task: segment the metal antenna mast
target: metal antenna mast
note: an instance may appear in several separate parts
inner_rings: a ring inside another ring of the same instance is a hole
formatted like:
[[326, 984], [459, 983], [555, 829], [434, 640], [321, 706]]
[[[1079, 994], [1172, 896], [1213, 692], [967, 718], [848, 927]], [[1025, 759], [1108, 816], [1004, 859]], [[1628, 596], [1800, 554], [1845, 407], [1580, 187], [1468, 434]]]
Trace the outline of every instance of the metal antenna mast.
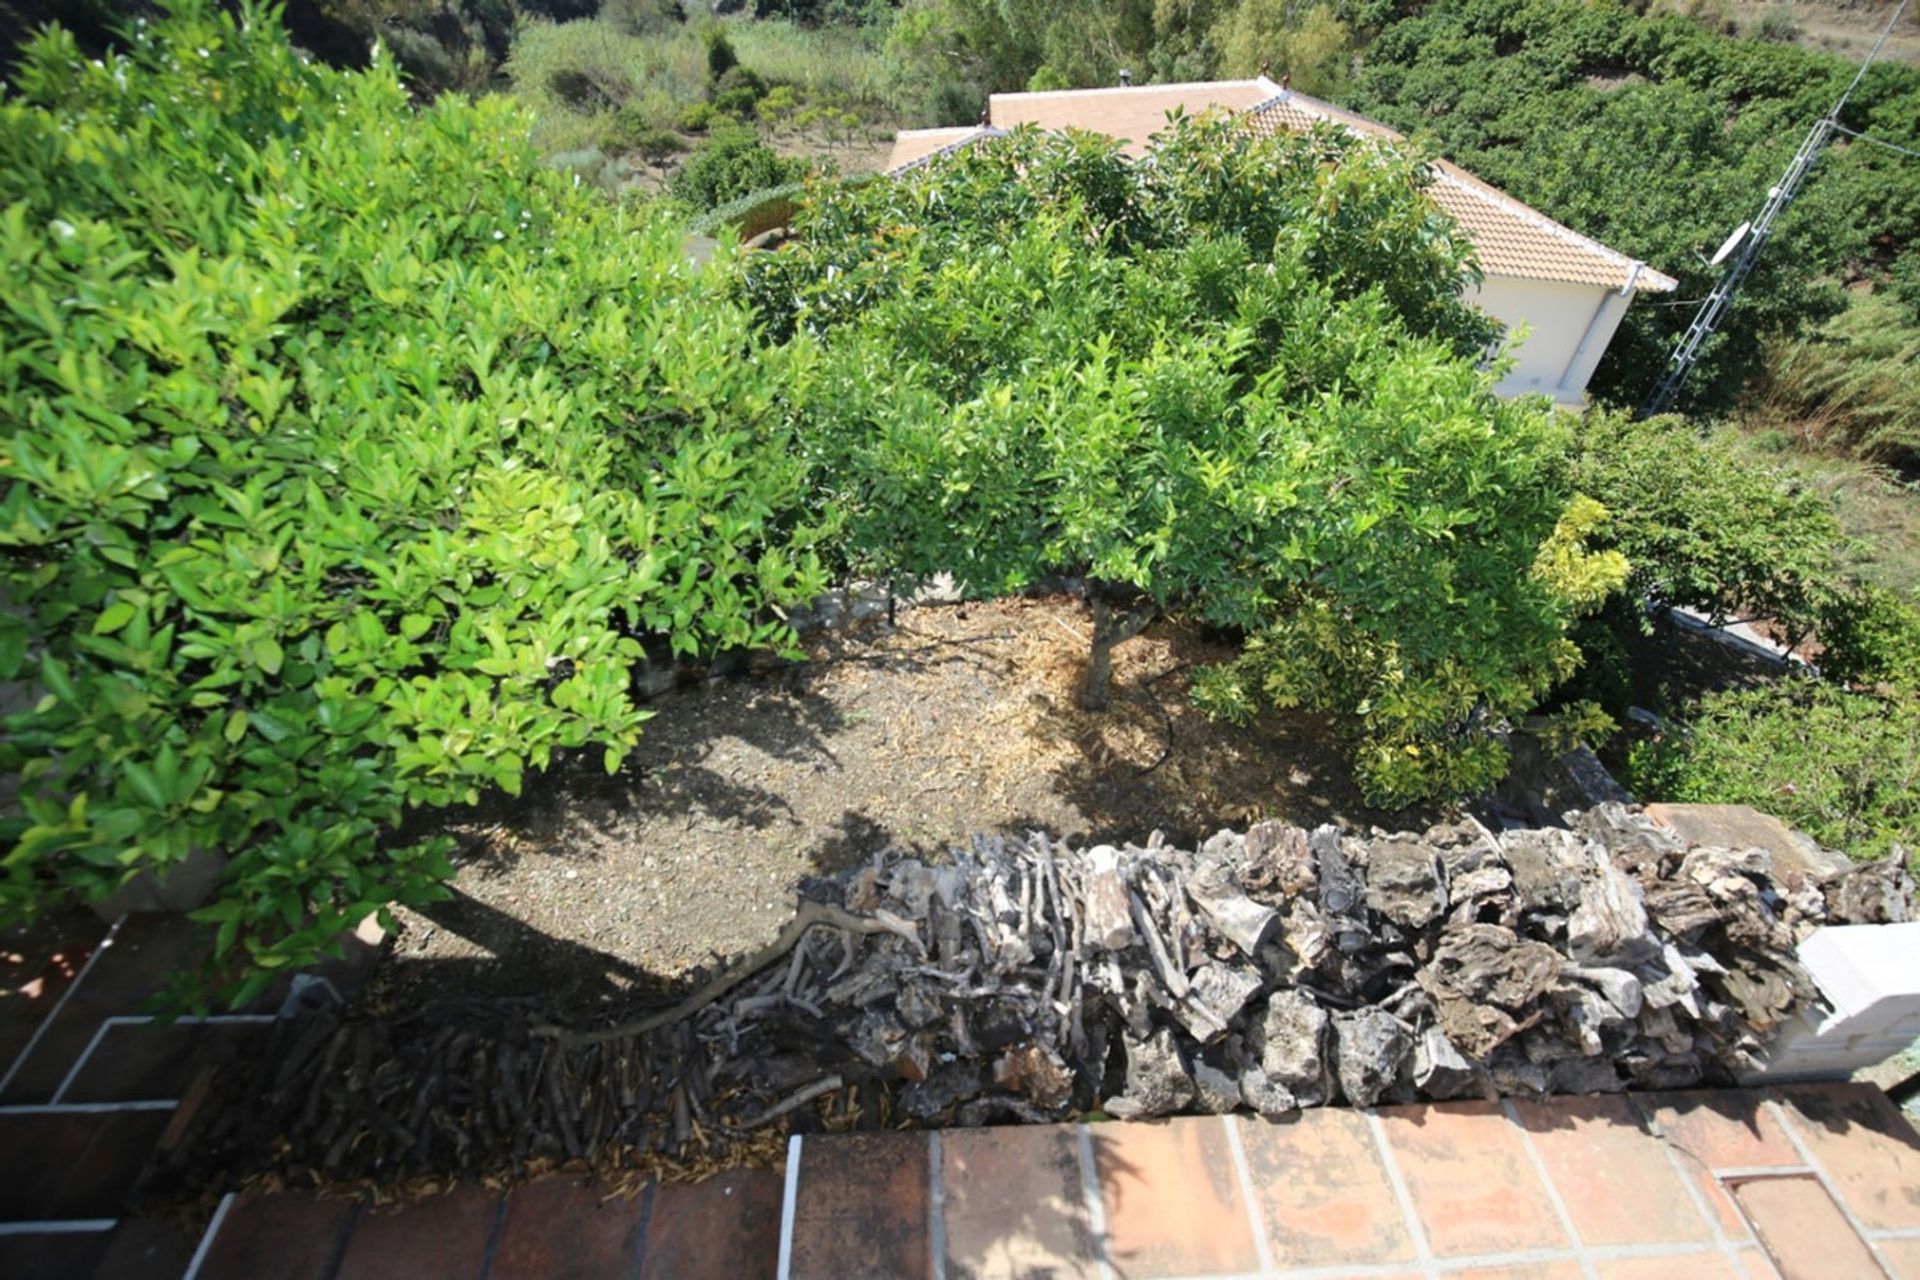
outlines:
[[1684, 385], [1706, 341], [1713, 334], [1772, 233], [1776, 221], [1792, 203], [1838, 125], [1840, 113], [1903, 13], [1908, 0], [1901, 0], [1856, 75], [1828, 113], [1813, 124], [1779, 182], [1769, 190], [1762, 212], [1756, 217], [1735, 258], [1703, 302], [1671, 354], [1662, 377], [1642, 411], [1642, 417], [1656, 415], [1669, 409]]

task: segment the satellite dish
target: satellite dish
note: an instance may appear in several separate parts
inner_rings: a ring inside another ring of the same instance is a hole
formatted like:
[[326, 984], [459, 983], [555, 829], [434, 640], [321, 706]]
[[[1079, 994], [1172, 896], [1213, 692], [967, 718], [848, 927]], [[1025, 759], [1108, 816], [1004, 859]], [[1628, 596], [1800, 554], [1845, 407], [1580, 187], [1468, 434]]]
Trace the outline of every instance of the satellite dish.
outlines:
[[1751, 222], [1743, 222], [1726, 239], [1709, 261], [1708, 266], [1717, 266], [1725, 260], [1746, 237], [1751, 228]]

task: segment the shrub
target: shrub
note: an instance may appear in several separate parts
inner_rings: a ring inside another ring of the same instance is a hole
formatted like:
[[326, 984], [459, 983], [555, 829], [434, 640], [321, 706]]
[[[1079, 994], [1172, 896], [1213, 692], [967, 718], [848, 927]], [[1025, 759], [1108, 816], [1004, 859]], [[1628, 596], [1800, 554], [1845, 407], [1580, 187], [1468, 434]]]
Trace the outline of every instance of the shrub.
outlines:
[[683, 110], [676, 121], [676, 126], [684, 132], [703, 133], [714, 123], [715, 112], [710, 103], [698, 102], [690, 105]]
[[1253, 633], [1246, 658], [1202, 677], [1208, 709], [1238, 716], [1265, 702], [1313, 706], [1340, 715], [1364, 786], [1383, 803], [1478, 785], [1505, 760], [1492, 729], [1578, 660], [1565, 635], [1573, 614], [1616, 584], [1624, 566], [1583, 546], [1604, 516], [1591, 504], [1570, 504], [1555, 472], [1561, 429], [1540, 405], [1499, 401], [1476, 366], [1485, 323], [1459, 302], [1466, 247], [1418, 194], [1427, 173], [1415, 159], [1343, 134], [1253, 140], [1220, 121], [1177, 122], [1153, 167], [1130, 164], [1111, 140], [1023, 132], [951, 154], [899, 181], [822, 188], [797, 217], [793, 244], [747, 263], [747, 287], [772, 334], [815, 334], [824, 346], [820, 387], [800, 431], [821, 488], [847, 516], [848, 555], [866, 572], [912, 576], [947, 570], [973, 593], [998, 594], [1060, 571], [1088, 578], [1094, 627], [1085, 693], [1095, 706], [1103, 694], [1107, 652], [1161, 609]]
[[1717, 622], [1751, 616], [1777, 620], [1791, 633], [1812, 627], [1837, 578], [1844, 543], [1830, 503], [1788, 469], [1757, 465], [1727, 438], [1702, 434], [1681, 419], [1669, 417], [1640, 421], [1623, 414], [1594, 411], [1584, 415], [1568, 438], [1566, 486], [1600, 500], [1612, 517], [1601, 536], [1603, 544], [1623, 553], [1633, 568], [1628, 588], [1636, 600], [1656, 605], [1692, 607]]
[[40, 702], [7, 720], [0, 767], [19, 772], [25, 819], [7, 824], [0, 913], [14, 920], [61, 898], [91, 899], [205, 848], [228, 859], [215, 899], [197, 917], [217, 927], [217, 964], [247, 998], [276, 970], [311, 959], [368, 911], [431, 897], [447, 869], [444, 844], [389, 837], [408, 807], [472, 800], [485, 787], [515, 792], [560, 751], [594, 744], [616, 768], [646, 719], [629, 686], [642, 635], [664, 634], [682, 654], [788, 642], [768, 611], [823, 587], [778, 402], [806, 388], [804, 352], [739, 358], [753, 330], [717, 275], [686, 264], [679, 227], [633, 216], [536, 162], [522, 117], [501, 99], [446, 98], [416, 113], [390, 65], [343, 75], [297, 56], [268, 10], [248, 3], [235, 15], [185, 0], [171, 17], [128, 33], [129, 52], [89, 63], [57, 27], [32, 42], [0, 112], [0, 268], [11, 305], [0, 316], [0, 410], [14, 426], [0, 462], [0, 678], [37, 682]]
[[761, 123], [776, 132], [797, 109], [797, 102], [791, 86], [782, 85], [772, 88], [755, 106], [755, 112]]
[[673, 195], [697, 210], [710, 209], [756, 191], [789, 182], [803, 175], [807, 168], [803, 161], [781, 158], [749, 128], [716, 128], [674, 175], [669, 186]]
[[1689, 725], [1654, 742], [1637, 745], [1631, 755], [1628, 783], [1645, 800], [1748, 804], [1775, 815], [1829, 846], [1861, 859], [1883, 855], [1895, 843], [1920, 851], [1920, 702], [1909, 693], [1885, 698], [1850, 691], [1809, 679], [1793, 679], [1769, 687], [1715, 694], [1703, 700]]
[[1850, 684], [1897, 684], [1920, 690], [1920, 609], [1912, 600], [1884, 587], [1862, 584], [1837, 595], [1824, 607], [1817, 631], [1821, 645], [1820, 668], [1824, 677]]
[[717, 85], [727, 74], [738, 67], [739, 60], [725, 28], [716, 22], [703, 27], [701, 34], [709, 79]]

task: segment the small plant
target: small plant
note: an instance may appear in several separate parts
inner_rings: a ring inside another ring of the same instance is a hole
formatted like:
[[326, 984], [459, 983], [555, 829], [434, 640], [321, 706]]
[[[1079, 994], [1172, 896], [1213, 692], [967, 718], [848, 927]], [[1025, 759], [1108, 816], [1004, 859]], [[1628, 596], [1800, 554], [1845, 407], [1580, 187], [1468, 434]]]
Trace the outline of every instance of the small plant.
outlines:
[[781, 185], [802, 176], [806, 170], [805, 162], [781, 158], [748, 127], [716, 128], [706, 141], [693, 151], [682, 168], [676, 172], [669, 187], [673, 195], [697, 210], [711, 209], [752, 192]]
[[780, 85], [773, 88], [755, 104], [755, 112], [760, 122], [770, 130], [777, 133], [797, 111], [798, 105], [792, 86]]
[[697, 133], [705, 133], [715, 122], [716, 112], [709, 102], [697, 102], [686, 107], [677, 118], [676, 125], [682, 132]]

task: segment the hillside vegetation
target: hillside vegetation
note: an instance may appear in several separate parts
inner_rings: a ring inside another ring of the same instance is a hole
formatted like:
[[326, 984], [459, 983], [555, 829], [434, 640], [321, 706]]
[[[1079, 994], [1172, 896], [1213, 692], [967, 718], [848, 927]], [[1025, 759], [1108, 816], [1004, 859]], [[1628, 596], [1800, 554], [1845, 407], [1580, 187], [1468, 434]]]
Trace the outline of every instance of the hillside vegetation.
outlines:
[[[1112, 649], [1162, 613], [1207, 624], [1231, 654], [1194, 675], [1199, 703], [1227, 719], [1293, 706], [1323, 715], [1367, 800], [1385, 806], [1483, 791], [1506, 772], [1508, 725], [1543, 710], [1562, 741], [1605, 731], [1618, 706], [1601, 675], [1642, 602], [1767, 611], [1789, 629], [1822, 627], [1850, 696], [1911, 718], [1920, 621], [1900, 600], [1850, 587], [1828, 506], [1671, 419], [1569, 418], [1492, 392], [1486, 319], [1460, 302], [1471, 248], [1423, 194], [1430, 170], [1404, 151], [1337, 132], [1255, 140], [1216, 120], [1179, 122], [1150, 167], [1101, 138], [1023, 134], [885, 183], [815, 178], [798, 196], [794, 243], [780, 253], [689, 255], [685, 203], [614, 199], [553, 167], [532, 140], [538, 119], [508, 96], [413, 98], [390, 57], [350, 72], [301, 57], [271, 9], [185, 0], [96, 61], [59, 29], [33, 42], [0, 107], [0, 411], [16, 428], [0, 452], [0, 676], [27, 688], [30, 706], [6, 719], [0, 769], [20, 777], [20, 812], [1, 821], [0, 913], [18, 917], [211, 852], [225, 868], [201, 920], [218, 928], [217, 977], [245, 998], [369, 911], [442, 894], [448, 843], [401, 835], [408, 813], [522, 790], [562, 753], [585, 752], [617, 771], [649, 719], [635, 674], [644, 653], [794, 652], [788, 612], [836, 582], [950, 572], [975, 596], [1071, 574], [1089, 584], [1085, 704], [1103, 705]], [[1913, 811], [1854, 786], [1873, 846], [1913, 835]]]

